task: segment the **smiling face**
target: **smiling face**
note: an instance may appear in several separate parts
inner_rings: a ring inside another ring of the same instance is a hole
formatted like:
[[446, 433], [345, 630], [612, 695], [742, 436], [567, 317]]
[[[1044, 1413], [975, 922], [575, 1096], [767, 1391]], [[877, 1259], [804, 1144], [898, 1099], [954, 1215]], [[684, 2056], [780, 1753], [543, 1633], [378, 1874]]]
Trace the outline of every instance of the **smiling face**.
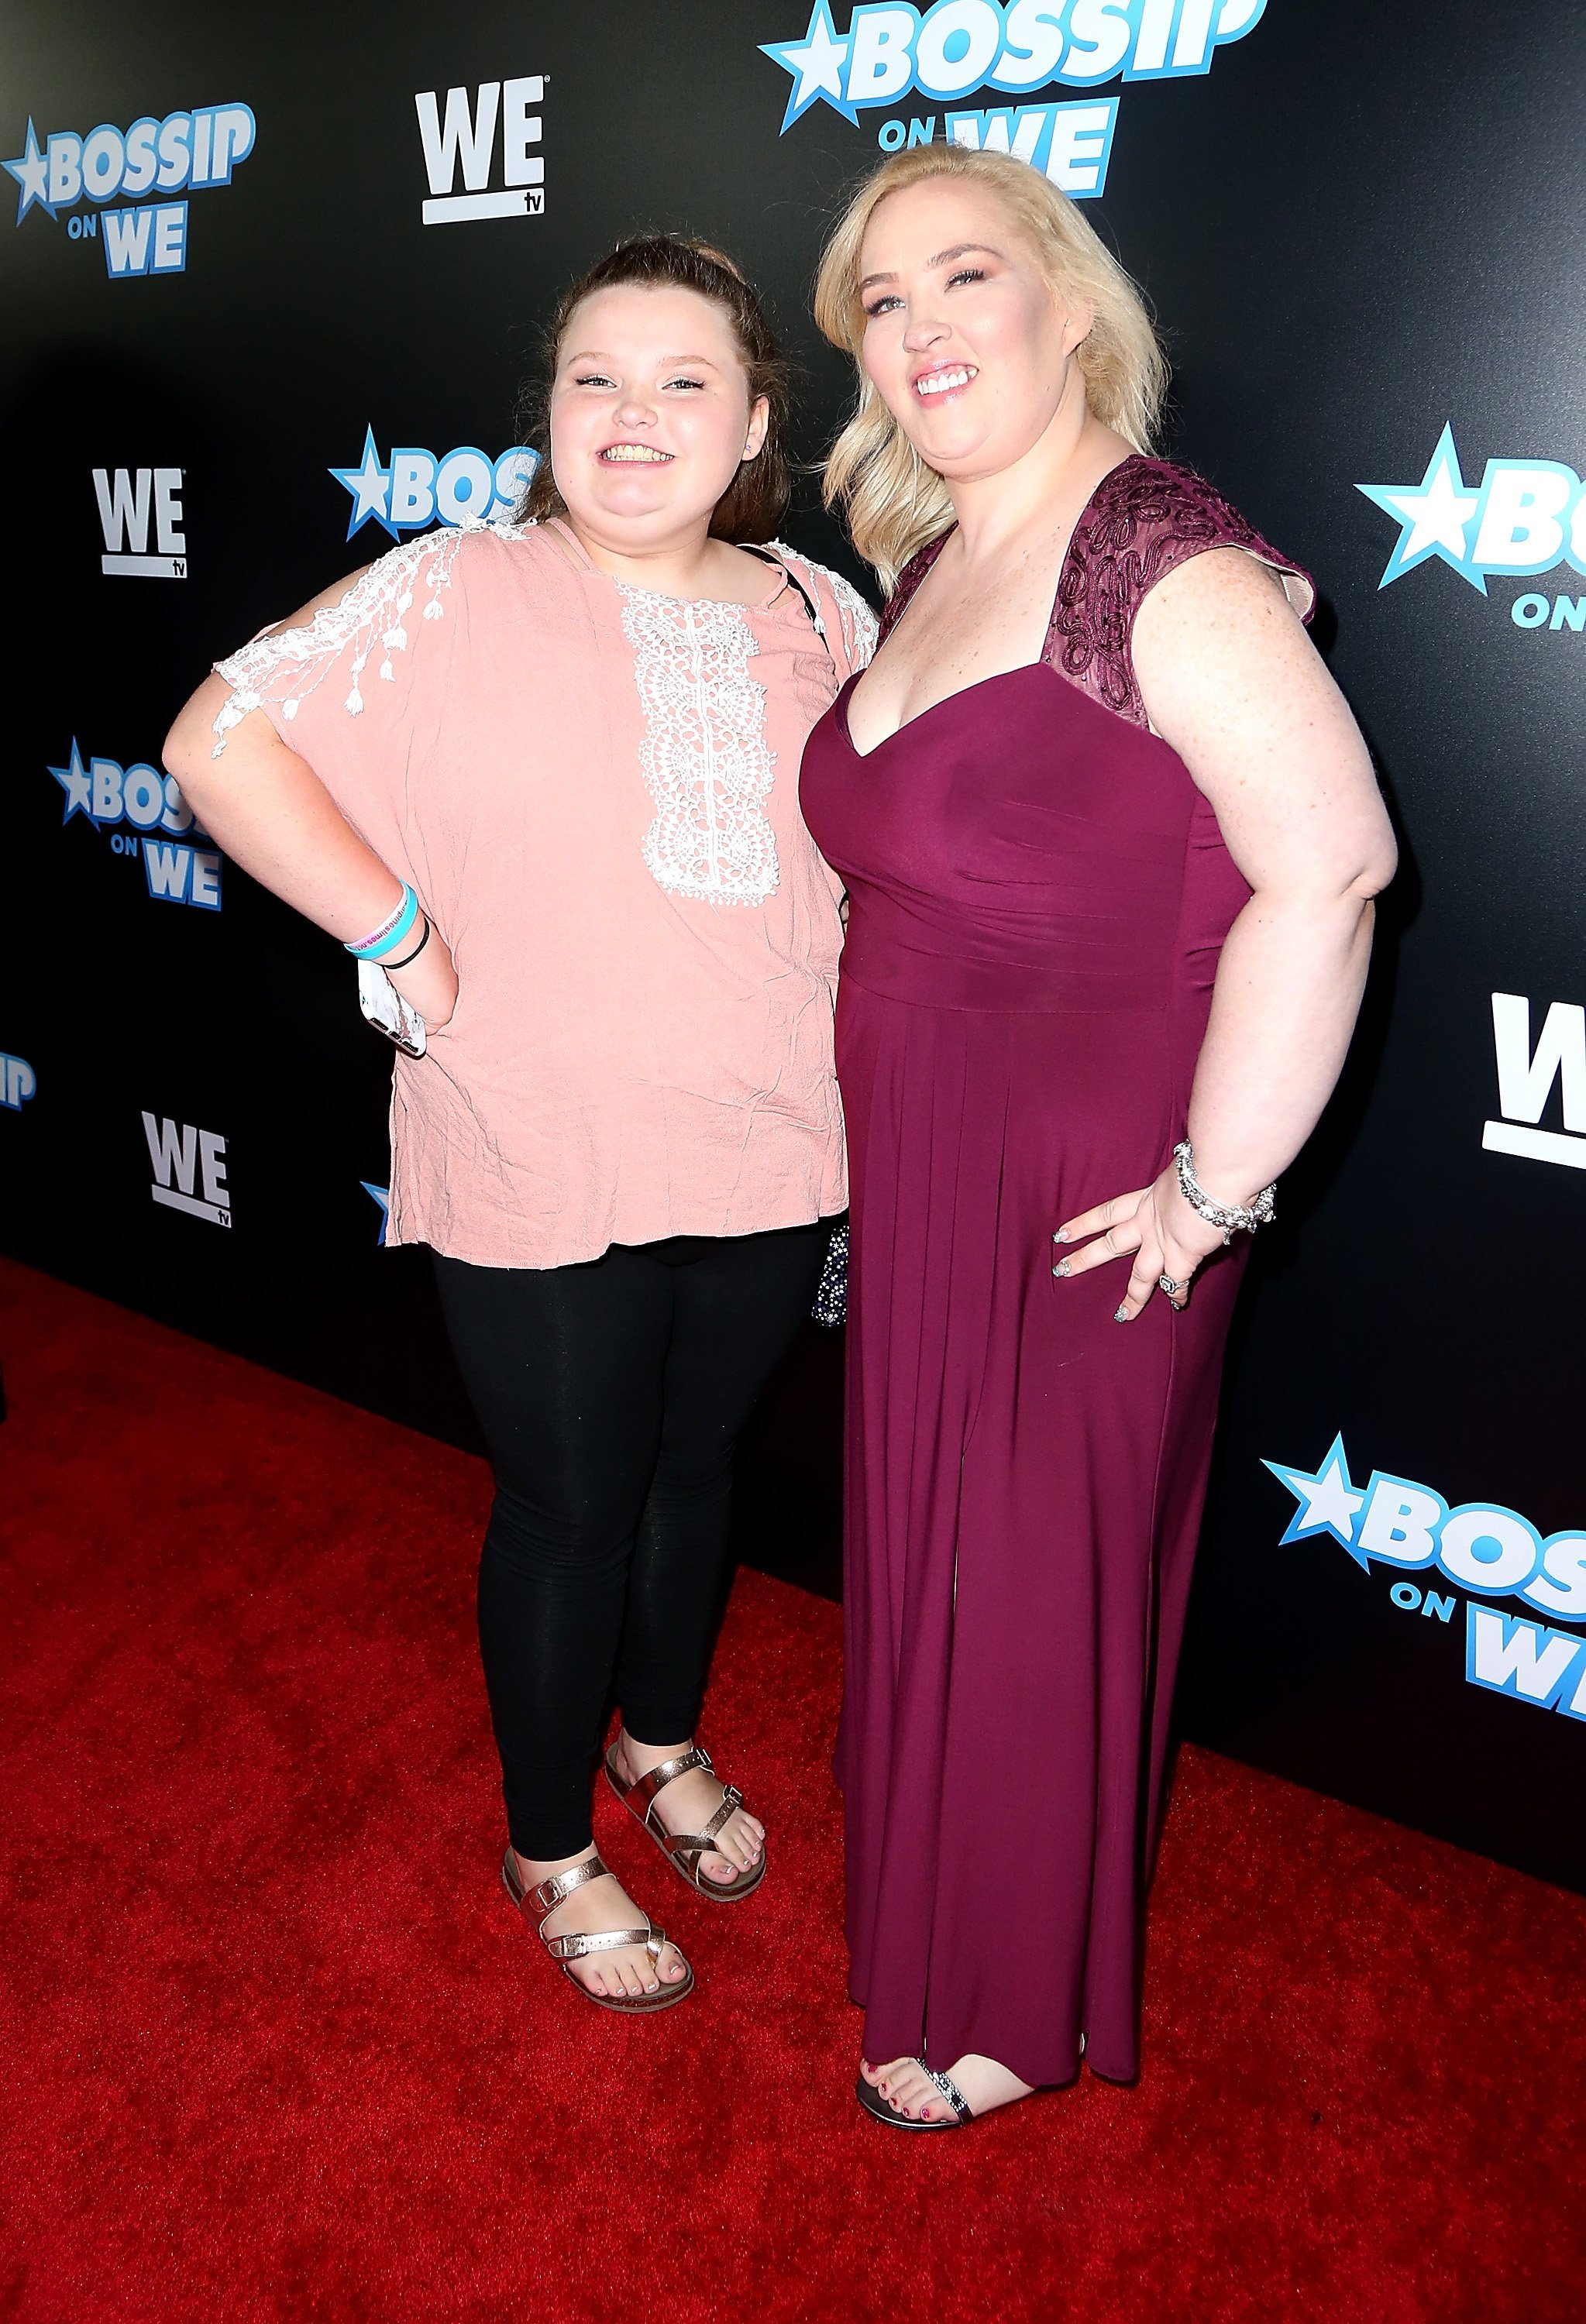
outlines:
[[949, 483], [1000, 474], [1033, 449], [1064, 403], [1083, 402], [1083, 381], [1074, 355], [1093, 319], [1087, 305], [1052, 289], [1036, 253], [992, 192], [964, 180], [942, 177], [900, 189], [879, 201], [865, 228], [859, 270], [864, 318], [862, 367], [922, 458]]
[[614, 549], [649, 549], [705, 530], [743, 459], [760, 452], [769, 413], [763, 397], [751, 404], [744, 364], [728, 316], [714, 300], [680, 287], [617, 285], [594, 292], [575, 309], [563, 333], [550, 398], [549, 442], [554, 478], [576, 530]]

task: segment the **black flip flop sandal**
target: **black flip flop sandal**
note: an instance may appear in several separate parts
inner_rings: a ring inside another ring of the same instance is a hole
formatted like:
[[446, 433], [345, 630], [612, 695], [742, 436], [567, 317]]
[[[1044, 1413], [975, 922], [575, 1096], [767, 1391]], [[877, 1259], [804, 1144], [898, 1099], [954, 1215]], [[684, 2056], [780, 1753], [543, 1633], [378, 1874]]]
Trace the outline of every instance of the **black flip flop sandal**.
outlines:
[[955, 2129], [975, 2119], [972, 2110], [950, 2076], [930, 2070], [922, 2060], [916, 2060], [931, 2082], [954, 2109], [953, 2119], [918, 2120], [897, 2111], [862, 2075], [856, 2080], [856, 2096], [862, 2107], [876, 2120], [908, 2131], [928, 2132]]

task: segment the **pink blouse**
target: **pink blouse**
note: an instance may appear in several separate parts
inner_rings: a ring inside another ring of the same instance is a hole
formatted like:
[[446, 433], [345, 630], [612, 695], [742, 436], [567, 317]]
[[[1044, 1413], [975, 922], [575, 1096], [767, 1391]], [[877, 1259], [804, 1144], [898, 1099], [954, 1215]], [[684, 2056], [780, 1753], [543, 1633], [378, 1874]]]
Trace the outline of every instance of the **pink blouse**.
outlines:
[[[798, 809], [798, 762], [807, 733], [874, 648], [874, 617], [843, 579], [776, 544], [763, 599], [752, 605], [676, 599], [625, 585], [589, 564], [567, 528], [468, 525], [428, 535], [390, 552], [306, 627], [267, 634], [217, 667], [235, 689], [217, 723], [218, 756], [229, 727], [255, 707], [314, 769], [348, 819], [396, 875], [410, 882], [454, 952], [461, 988], [456, 1013], [420, 1060], [398, 1056], [393, 1080], [389, 1242], [418, 1242], [479, 1265], [545, 1268], [677, 1233], [737, 1234], [809, 1222], [845, 1204], [843, 1126], [832, 1062], [840, 884], [817, 855]], [[825, 641], [788, 576], [816, 601]]]

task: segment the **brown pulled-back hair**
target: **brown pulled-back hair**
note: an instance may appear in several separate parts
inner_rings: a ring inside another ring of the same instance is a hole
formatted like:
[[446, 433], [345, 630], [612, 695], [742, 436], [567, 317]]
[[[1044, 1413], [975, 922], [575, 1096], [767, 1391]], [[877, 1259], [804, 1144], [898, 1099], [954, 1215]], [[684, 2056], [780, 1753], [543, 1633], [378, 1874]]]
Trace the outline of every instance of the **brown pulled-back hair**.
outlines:
[[520, 522], [566, 514], [565, 506], [549, 464], [549, 390], [567, 327], [580, 302], [598, 290], [623, 285], [687, 290], [713, 302], [726, 314], [742, 362], [750, 406], [763, 395], [770, 410], [765, 442], [756, 456], [742, 465], [714, 511], [709, 533], [728, 541], [762, 543], [773, 539], [790, 496], [790, 475], [782, 443], [788, 413], [789, 368], [755, 290], [728, 256], [701, 239], [666, 235], [638, 236], [620, 244], [565, 293], [546, 332], [544, 371], [526, 387], [520, 405], [518, 438], [539, 453], [539, 464], [516, 512]]

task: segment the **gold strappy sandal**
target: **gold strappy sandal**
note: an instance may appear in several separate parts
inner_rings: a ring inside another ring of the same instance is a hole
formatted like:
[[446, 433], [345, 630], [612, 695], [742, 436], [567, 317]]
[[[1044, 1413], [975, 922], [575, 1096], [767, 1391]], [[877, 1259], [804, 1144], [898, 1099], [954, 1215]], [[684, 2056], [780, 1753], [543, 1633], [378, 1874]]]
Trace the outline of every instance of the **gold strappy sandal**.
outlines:
[[699, 1833], [671, 1834], [654, 1810], [655, 1795], [675, 1778], [696, 1768], [715, 1773], [707, 1753], [694, 1748], [659, 1765], [632, 1784], [625, 1783], [616, 1766], [617, 1745], [613, 1741], [604, 1758], [605, 1775], [614, 1792], [692, 1888], [700, 1895], [717, 1901], [735, 1901], [752, 1893], [764, 1877], [767, 1860], [764, 1847], [755, 1866], [722, 1883], [701, 1875], [698, 1863], [705, 1853], [720, 1853], [714, 1846], [715, 1836], [742, 1802], [742, 1794], [734, 1785], [724, 1785], [722, 1803]]
[[619, 1997], [594, 1994], [574, 1975], [568, 1965], [574, 1960], [629, 1946], [642, 1946], [659, 1970], [660, 1955], [668, 1941], [665, 1932], [644, 1915], [644, 1927], [598, 1932], [572, 1932], [547, 1938], [544, 1924], [556, 1906], [576, 1889], [609, 1871], [597, 1853], [562, 1874], [554, 1876], [529, 1889], [522, 1882], [513, 1851], [509, 1848], [503, 1863], [502, 1877], [512, 1901], [526, 1914], [531, 1904], [542, 1915], [537, 1934], [548, 1952], [583, 1997], [600, 2006], [622, 2014], [650, 2014], [673, 2006], [691, 1994], [695, 1982], [692, 1968], [685, 1961], [685, 1978], [670, 1984], [663, 1983], [657, 1994]]

